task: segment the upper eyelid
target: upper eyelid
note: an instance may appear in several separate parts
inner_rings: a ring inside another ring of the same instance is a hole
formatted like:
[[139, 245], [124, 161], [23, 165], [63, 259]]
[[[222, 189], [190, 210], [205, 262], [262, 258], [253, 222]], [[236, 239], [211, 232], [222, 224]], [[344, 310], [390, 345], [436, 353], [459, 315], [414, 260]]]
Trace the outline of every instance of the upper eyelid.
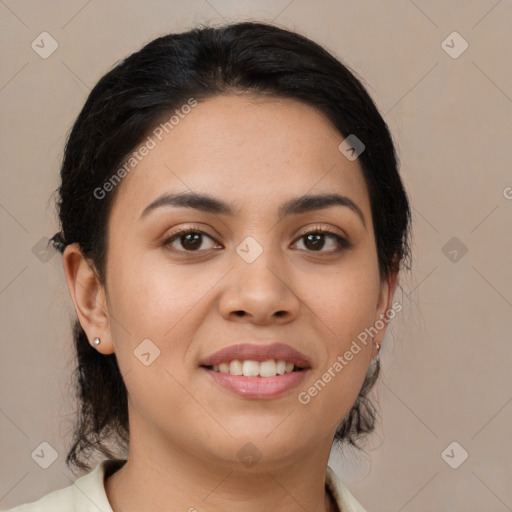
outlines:
[[[317, 225], [301, 230], [293, 236], [303, 236], [312, 232], [317, 232], [315, 231], [323, 232], [326, 234], [331, 234], [347, 238], [347, 235], [339, 228], [342, 233], [337, 233], [334, 228], [327, 227], [320, 225]], [[212, 235], [203, 228], [195, 225], [191, 225], [181, 228], [180, 228], [168, 235], [169, 237], [178, 235], [184, 232], [199, 232], [213, 238], [218, 236], [218, 237], [222, 236], [220, 234]]]
[[341, 238], [348, 238], [347, 234], [339, 228], [336, 228], [341, 231], [341, 233], [337, 232], [334, 228], [330, 227], [326, 227], [321, 225], [316, 225], [299, 232], [298, 237], [306, 235], [310, 233], [319, 232], [323, 233], [327, 235], [339, 236]]

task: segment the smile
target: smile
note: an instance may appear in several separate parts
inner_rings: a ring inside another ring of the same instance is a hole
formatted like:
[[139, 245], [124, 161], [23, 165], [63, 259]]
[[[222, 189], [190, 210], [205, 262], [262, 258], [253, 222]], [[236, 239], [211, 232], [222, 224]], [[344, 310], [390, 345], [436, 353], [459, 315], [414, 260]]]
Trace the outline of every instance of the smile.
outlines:
[[216, 364], [211, 367], [213, 371], [237, 376], [254, 377], [262, 377], [267, 378], [285, 374], [301, 370], [297, 367], [292, 362], [288, 362], [284, 360], [276, 360], [270, 359], [262, 362], [260, 362], [253, 360], [233, 360], [230, 362], [223, 362], [219, 364]]
[[212, 383], [236, 395], [246, 398], [272, 398], [285, 394], [300, 385], [309, 373], [311, 366], [306, 356], [291, 346], [283, 343], [262, 344], [252, 342], [228, 346], [204, 358], [199, 365], [211, 380]]

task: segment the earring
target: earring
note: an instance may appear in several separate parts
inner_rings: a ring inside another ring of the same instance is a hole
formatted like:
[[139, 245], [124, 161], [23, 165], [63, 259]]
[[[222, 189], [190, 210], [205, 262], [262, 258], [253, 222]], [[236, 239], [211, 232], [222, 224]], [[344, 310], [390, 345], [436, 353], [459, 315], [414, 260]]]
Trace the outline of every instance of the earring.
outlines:
[[95, 337], [93, 340], [93, 344], [96, 346], [98, 346], [99, 345], [101, 341], [99, 337]]
[[[378, 352], [378, 353], [374, 360], [375, 360], [375, 362], [381, 361], [380, 360], [380, 352]], [[379, 351], [381, 346], [380, 343], [377, 343], [375, 346], [378, 351]]]

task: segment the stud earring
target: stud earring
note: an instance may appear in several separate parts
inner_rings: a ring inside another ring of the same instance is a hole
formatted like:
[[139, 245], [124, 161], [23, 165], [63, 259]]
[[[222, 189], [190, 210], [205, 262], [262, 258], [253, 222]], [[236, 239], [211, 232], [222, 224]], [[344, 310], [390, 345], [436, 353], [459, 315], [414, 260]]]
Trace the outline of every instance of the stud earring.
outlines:
[[95, 337], [93, 340], [93, 344], [96, 346], [98, 346], [99, 345], [101, 341], [99, 337]]
[[[377, 355], [375, 358], [376, 363], [377, 362], [380, 361], [380, 353], [379, 351]], [[381, 345], [379, 344], [381, 343], [376, 343], [376, 345], [375, 346], [378, 351], [380, 350]]]

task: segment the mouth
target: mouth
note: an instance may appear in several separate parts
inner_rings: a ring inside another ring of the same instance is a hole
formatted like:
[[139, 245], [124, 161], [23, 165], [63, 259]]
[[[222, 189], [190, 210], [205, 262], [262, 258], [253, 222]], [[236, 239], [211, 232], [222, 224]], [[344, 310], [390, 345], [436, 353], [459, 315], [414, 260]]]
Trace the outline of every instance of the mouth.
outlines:
[[270, 378], [294, 372], [303, 371], [305, 368], [297, 366], [293, 362], [282, 360], [277, 360], [271, 359], [261, 362], [254, 360], [237, 360], [227, 361], [209, 366], [201, 366], [207, 369], [216, 372], [236, 376], [251, 377]]
[[233, 394], [247, 398], [271, 398], [280, 396], [297, 387], [306, 377], [311, 366], [309, 362], [305, 356], [290, 346], [280, 343], [265, 345], [249, 343], [231, 346], [221, 350], [201, 361], [200, 366], [210, 378], [213, 383]]

